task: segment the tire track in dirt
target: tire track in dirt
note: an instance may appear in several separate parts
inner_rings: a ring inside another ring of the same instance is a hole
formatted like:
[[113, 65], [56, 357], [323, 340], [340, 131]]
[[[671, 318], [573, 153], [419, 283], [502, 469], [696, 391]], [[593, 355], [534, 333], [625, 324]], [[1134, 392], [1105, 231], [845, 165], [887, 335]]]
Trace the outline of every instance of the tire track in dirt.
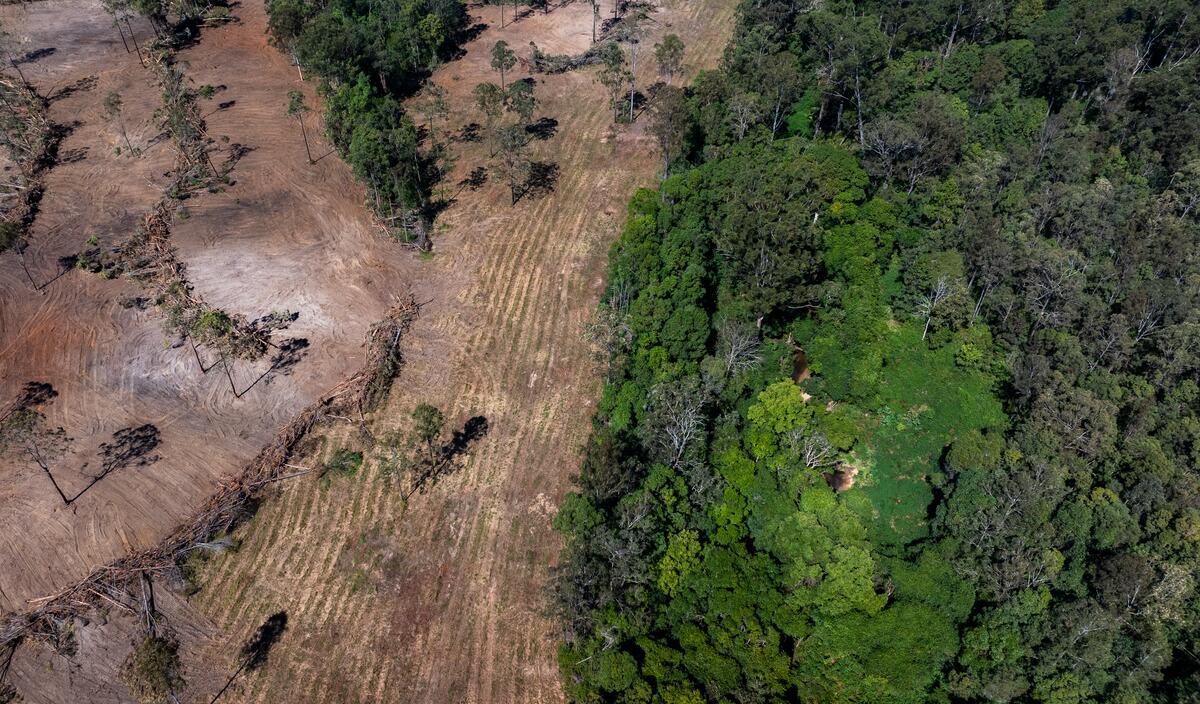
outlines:
[[[19, 462], [0, 462], [0, 610], [24, 609], [27, 598], [53, 593], [103, 563], [156, 542], [207, 497], [220, 477], [234, 472], [308, 399], [361, 363], [361, 335], [395, 293], [410, 256], [374, 234], [349, 170], [333, 157], [314, 168], [299, 168], [293, 123], [281, 115], [293, 77], [258, 85], [257, 61], [286, 68], [286, 60], [267, 48], [261, 26], [254, 29], [207, 30], [199, 47], [188, 50], [197, 83], [228, 84], [236, 106], [210, 114], [210, 134], [240, 139], [243, 121], [254, 134], [253, 150], [234, 172], [235, 180], [254, 174], [222, 194], [207, 194], [185, 202], [176, 236], [198, 291], [249, 317], [291, 305], [293, 294], [302, 293], [302, 320], [291, 330], [315, 341], [295, 376], [278, 375], [242, 400], [232, 398], [223, 374], [200, 375], [188, 348], [164, 348], [160, 313], [123, 307], [118, 301], [143, 293], [134, 284], [71, 271], [39, 295], [33, 293], [17, 256], [6, 254], [0, 264], [0, 400], [11, 398], [25, 381], [41, 378], [54, 384], [61, 396], [47, 409], [51, 426], [62, 425], [76, 440], [76, 451], [54, 471], [69, 492], [89, 479], [82, 466], [114, 429], [151, 421], [163, 432], [159, 464], [107, 478], [71, 509], [62, 509], [43, 474]], [[0, 8], [6, 27], [21, 50], [53, 49], [23, 71], [45, 93], [91, 75], [95, 83], [53, 101], [50, 117], [59, 123], [80, 122], [62, 144], [63, 162], [47, 175], [47, 189], [25, 261], [38, 281], [55, 273], [59, 256], [75, 253], [94, 234], [102, 250], [123, 241], [164, 188], [173, 159], [168, 142], [154, 144], [160, 91], [135, 56], [125, 53], [98, 0], [48, 0], [38, 5]], [[64, 701], [75, 695], [69, 680], [54, 684], [25, 649], [13, 669], [36, 694], [31, 701]], [[128, 137], [144, 151], [137, 159], [114, 150], [124, 142], [117, 125], [103, 116], [102, 100], [109, 90], [120, 92]], [[251, 263], [268, 280], [252, 282], [220, 255]], [[243, 614], [265, 608], [265, 599], [230, 600]], [[240, 35], [259, 50], [247, 61], [246, 47], [222, 41]], [[240, 577], [229, 581], [229, 593], [240, 595], [248, 582]], [[254, 379], [256, 368], [245, 364], [234, 371], [237, 378]], [[143, 45], [150, 29], [134, 21]], [[272, 204], [293, 218], [272, 218]], [[329, 562], [313, 566], [318, 571], [331, 571]], [[266, 262], [248, 255], [266, 251]]]
[[[477, 192], [465, 191], [442, 217], [433, 260], [414, 264], [412, 278], [419, 300], [432, 299], [407, 340], [408, 363], [387, 408], [372, 421], [376, 434], [402, 425], [415, 404], [429, 401], [442, 407], [454, 428], [476, 413], [488, 416], [493, 431], [473, 451], [469, 464], [405, 504], [370, 462], [352, 479], [300, 480], [281, 489], [243, 532], [243, 548], [212, 561], [196, 603], [238, 644], [271, 610], [288, 609], [289, 631], [264, 671], [247, 679], [241, 701], [554, 702], [562, 700], [555, 659], [555, 626], [544, 613], [543, 588], [560, 546], [549, 521], [576, 468], [600, 379], [581, 334], [601, 291], [608, 245], [615, 236], [634, 187], [653, 184], [657, 159], [643, 122], [609, 136], [610, 111], [590, 72], [538, 77], [539, 113], [559, 119], [558, 135], [533, 147], [533, 159], [554, 159], [562, 169], [555, 193], [509, 207], [506, 186], [492, 181]], [[477, 81], [496, 80], [486, 58], [493, 42], [501, 37], [522, 51], [531, 38], [550, 51], [576, 51], [586, 47], [590, 33], [590, 7], [574, 4], [498, 29], [496, 8], [476, 8], [492, 26], [468, 48], [467, 57], [441, 68], [434, 79], [447, 88], [458, 124], [475, 120], [468, 93]], [[715, 65], [732, 24], [733, 0], [694, 0], [658, 12], [659, 30], [679, 33], [687, 44], [690, 69]], [[458, 180], [486, 157], [482, 144], [459, 144]], [[325, 453], [355, 443], [352, 429], [332, 433]], [[243, 9], [243, 29], [261, 28], [260, 9]], [[355, 569], [370, 575], [364, 588], [351, 587]], [[371, 528], [382, 536], [382, 546], [366, 545]]]

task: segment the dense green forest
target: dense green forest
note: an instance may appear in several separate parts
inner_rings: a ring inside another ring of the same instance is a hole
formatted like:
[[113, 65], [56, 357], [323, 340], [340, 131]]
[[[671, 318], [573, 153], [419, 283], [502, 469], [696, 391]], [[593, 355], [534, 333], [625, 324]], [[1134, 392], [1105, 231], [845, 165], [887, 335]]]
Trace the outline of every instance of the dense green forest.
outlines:
[[702, 74], [681, 99], [659, 100], [656, 129], [668, 172], [658, 189], [638, 192], [610, 259], [608, 288], [592, 334], [609, 358], [606, 382], [575, 493], [567, 496], [556, 521], [567, 542], [554, 593], [566, 635], [560, 658], [570, 698], [582, 702], [1200, 702], [1200, 414], [1200, 7], [1180, 0], [925, 2], [746, 0], [720, 70]]

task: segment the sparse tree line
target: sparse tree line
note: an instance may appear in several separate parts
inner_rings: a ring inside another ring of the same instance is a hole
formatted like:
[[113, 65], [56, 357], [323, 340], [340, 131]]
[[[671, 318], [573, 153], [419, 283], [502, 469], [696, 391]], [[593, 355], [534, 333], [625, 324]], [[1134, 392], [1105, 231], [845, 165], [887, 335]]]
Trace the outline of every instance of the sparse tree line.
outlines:
[[[560, 658], [569, 699], [581, 702], [1184, 702], [1197, 698], [1200, 557], [1191, 538], [1200, 491], [1200, 218], [1200, 120], [1200, 25], [1188, 3], [826, 3], [810, 5], [746, 2], [720, 68], [652, 107], [666, 177], [659, 190], [638, 192], [610, 262], [608, 292], [590, 336], [611, 364], [577, 487], [556, 518], [569, 543], [555, 587], [565, 641]], [[629, 87], [613, 77], [611, 92], [625, 110]]]
[[528, 145], [536, 136], [533, 117], [539, 105], [535, 92], [536, 79], [530, 78], [506, 82], [506, 74], [518, 64], [517, 55], [505, 40], [500, 40], [493, 45], [490, 55], [490, 65], [499, 75], [500, 83], [485, 82], [476, 85], [473, 91], [475, 106], [482, 116], [484, 136], [495, 159], [493, 170], [509, 186], [512, 206], [532, 188], [530, 181], [535, 171], [535, 165], [529, 154]]
[[[229, 20], [227, 13], [215, 12], [223, 3], [169, 3], [123, 2], [115, 0], [104, 5], [118, 25], [128, 26], [133, 13], [142, 13], [153, 21], [158, 38], [137, 50], [142, 61], [153, 73], [162, 91], [162, 102], [154, 115], [176, 147], [177, 159], [170, 188], [128, 241], [109, 252], [99, 246], [98, 238], [89, 237], [80, 253], [59, 259], [60, 275], [76, 267], [109, 277], [125, 274], [142, 282], [155, 291], [154, 303], [165, 310], [167, 331], [219, 349], [224, 356], [259, 357], [271, 346], [269, 335], [274, 326], [269, 316], [251, 323], [208, 306], [193, 295], [166, 237], [174, 210], [169, 201], [182, 201], [200, 189], [217, 190], [229, 182], [229, 172], [246, 150], [238, 144], [229, 145], [224, 161], [219, 167], [212, 159], [215, 141], [207, 135], [198, 100], [212, 97], [217, 90], [211, 86], [194, 87], [172, 59], [172, 48], [191, 37], [199, 25]], [[49, 101], [37, 94], [19, 73], [19, 65], [11, 58], [7, 59], [20, 78], [0, 77], [1, 133], [12, 156], [26, 174], [26, 185], [14, 187], [24, 206], [10, 210], [0, 228], [4, 248], [16, 247], [24, 265], [24, 231], [32, 220], [41, 191], [37, 175], [52, 162], [61, 131], [44, 116]], [[123, 120], [123, 99], [112, 91], [102, 101], [105, 117], [118, 126], [129, 153], [137, 157], [141, 151], [131, 143]], [[61, 90], [90, 90], [93, 82], [84, 81]], [[31, 285], [39, 291], [50, 282], [37, 283], [26, 268]]]
[[[271, 333], [286, 328], [295, 318], [295, 314], [286, 312], [272, 313], [252, 321], [217, 309], [195, 294], [169, 240], [171, 222], [187, 199], [199, 191], [217, 192], [231, 181], [229, 174], [246, 151], [240, 144], [228, 144], [222, 163], [215, 163], [212, 156], [220, 147], [207, 132], [199, 101], [216, 93], [214, 86], [196, 87], [173, 60], [169, 41], [162, 40], [147, 46], [146, 64], [156, 76], [163, 100], [155, 115], [174, 145], [177, 157], [170, 187], [125, 242], [111, 249], [102, 248], [94, 237], [88, 240], [73, 264], [107, 278], [125, 276], [141, 283], [152, 296], [151, 301], [163, 311], [168, 333], [216, 351], [223, 358], [257, 359], [273, 349], [278, 357], [287, 356], [287, 342], [275, 344]], [[119, 97], [111, 94], [105, 98], [106, 107], [119, 112]], [[208, 371], [197, 355], [202, 371]]]

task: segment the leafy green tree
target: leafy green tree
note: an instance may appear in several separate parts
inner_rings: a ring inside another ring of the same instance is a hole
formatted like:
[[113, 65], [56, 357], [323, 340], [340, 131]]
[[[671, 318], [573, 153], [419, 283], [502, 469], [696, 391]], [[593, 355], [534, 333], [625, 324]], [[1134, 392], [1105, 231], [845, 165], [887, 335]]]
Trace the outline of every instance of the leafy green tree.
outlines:
[[687, 133], [690, 127], [687, 102], [683, 91], [673, 86], [668, 85], [659, 90], [653, 105], [653, 120], [650, 129], [656, 140], [663, 160], [661, 174], [664, 179], [670, 175], [672, 164], [681, 158], [686, 147]]
[[497, 84], [486, 82], [477, 85], [473, 92], [476, 104], [489, 126], [499, 117], [504, 106], [504, 93]]
[[509, 86], [506, 97], [506, 105], [507, 109], [517, 114], [523, 124], [528, 124], [532, 122], [532, 118], [537, 106], [537, 100], [531, 83], [527, 81], [516, 81]]
[[449, 54], [468, 18], [463, 4], [439, 1], [377, 0], [367, 7], [354, 0], [311, 3], [304, 0], [270, 0], [268, 30], [272, 44], [292, 54], [298, 66], [315, 72], [328, 88], [325, 125], [336, 149], [368, 188], [374, 210], [390, 229], [425, 251], [431, 247], [429, 235], [433, 184], [445, 155], [435, 142], [430, 153], [423, 153], [414, 128], [397, 98], [415, 91], [433, 66]]
[[497, 136], [498, 152], [500, 160], [497, 168], [499, 175], [509, 184], [511, 199], [511, 205], [515, 205], [523, 193], [530, 174], [531, 165], [527, 152], [527, 141], [523, 128], [518, 125], [504, 127], [498, 130]]
[[666, 76], [668, 85], [672, 85], [674, 77], [681, 69], [685, 46], [681, 39], [675, 34], [667, 34], [661, 42], [654, 45], [655, 58], [660, 75]]
[[604, 67], [596, 79], [607, 91], [613, 111], [613, 122], [619, 121], [622, 98], [626, 86], [632, 84], [632, 74], [625, 66], [624, 54], [618, 49], [606, 53], [604, 59]]
[[426, 452], [431, 456], [435, 453], [436, 449], [435, 445], [444, 427], [444, 416], [438, 408], [430, 404], [422, 403], [415, 408], [412, 414], [415, 435], [419, 442], [424, 445]]
[[297, 68], [303, 81], [303, 72], [299, 56], [299, 46], [307, 25], [314, 15], [317, 8], [306, 0], [267, 0], [268, 18], [267, 32], [273, 46], [287, 53]]
[[492, 68], [500, 73], [501, 82], [500, 86], [503, 91], [505, 84], [505, 73], [516, 65], [516, 55], [504, 40], [499, 40], [493, 46], [491, 53], [491, 60], [490, 64]]
[[140, 639], [122, 665], [119, 675], [121, 681], [141, 704], [165, 704], [173, 699], [178, 691], [186, 686], [177, 643], [173, 640], [153, 635], [147, 635]]
[[421, 89], [416, 106], [417, 110], [425, 120], [426, 126], [436, 149], [437, 143], [435, 122], [448, 118], [450, 112], [445, 89], [430, 80], [426, 80]]

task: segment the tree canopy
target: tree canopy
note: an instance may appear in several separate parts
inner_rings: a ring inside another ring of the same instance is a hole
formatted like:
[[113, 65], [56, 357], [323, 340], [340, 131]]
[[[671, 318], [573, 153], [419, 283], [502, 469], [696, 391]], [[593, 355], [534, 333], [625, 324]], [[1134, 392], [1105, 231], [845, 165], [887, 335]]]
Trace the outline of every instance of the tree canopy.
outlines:
[[[1200, 697], [1196, 526], [1200, 491], [1200, 256], [1200, 140], [1193, 106], [1200, 77], [1200, 25], [1186, 2], [786, 3], [746, 0], [722, 64], [656, 109], [655, 137], [664, 152], [664, 182], [636, 194], [610, 259], [608, 286], [597, 320], [610, 365], [576, 488], [555, 519], [567, 542], [554, 588], [564, 635], [560, 659], [569, 696], [578, 702], [1180, 702]], [[616, 87], [623, 66], [615, 62], [601, 75]]]

